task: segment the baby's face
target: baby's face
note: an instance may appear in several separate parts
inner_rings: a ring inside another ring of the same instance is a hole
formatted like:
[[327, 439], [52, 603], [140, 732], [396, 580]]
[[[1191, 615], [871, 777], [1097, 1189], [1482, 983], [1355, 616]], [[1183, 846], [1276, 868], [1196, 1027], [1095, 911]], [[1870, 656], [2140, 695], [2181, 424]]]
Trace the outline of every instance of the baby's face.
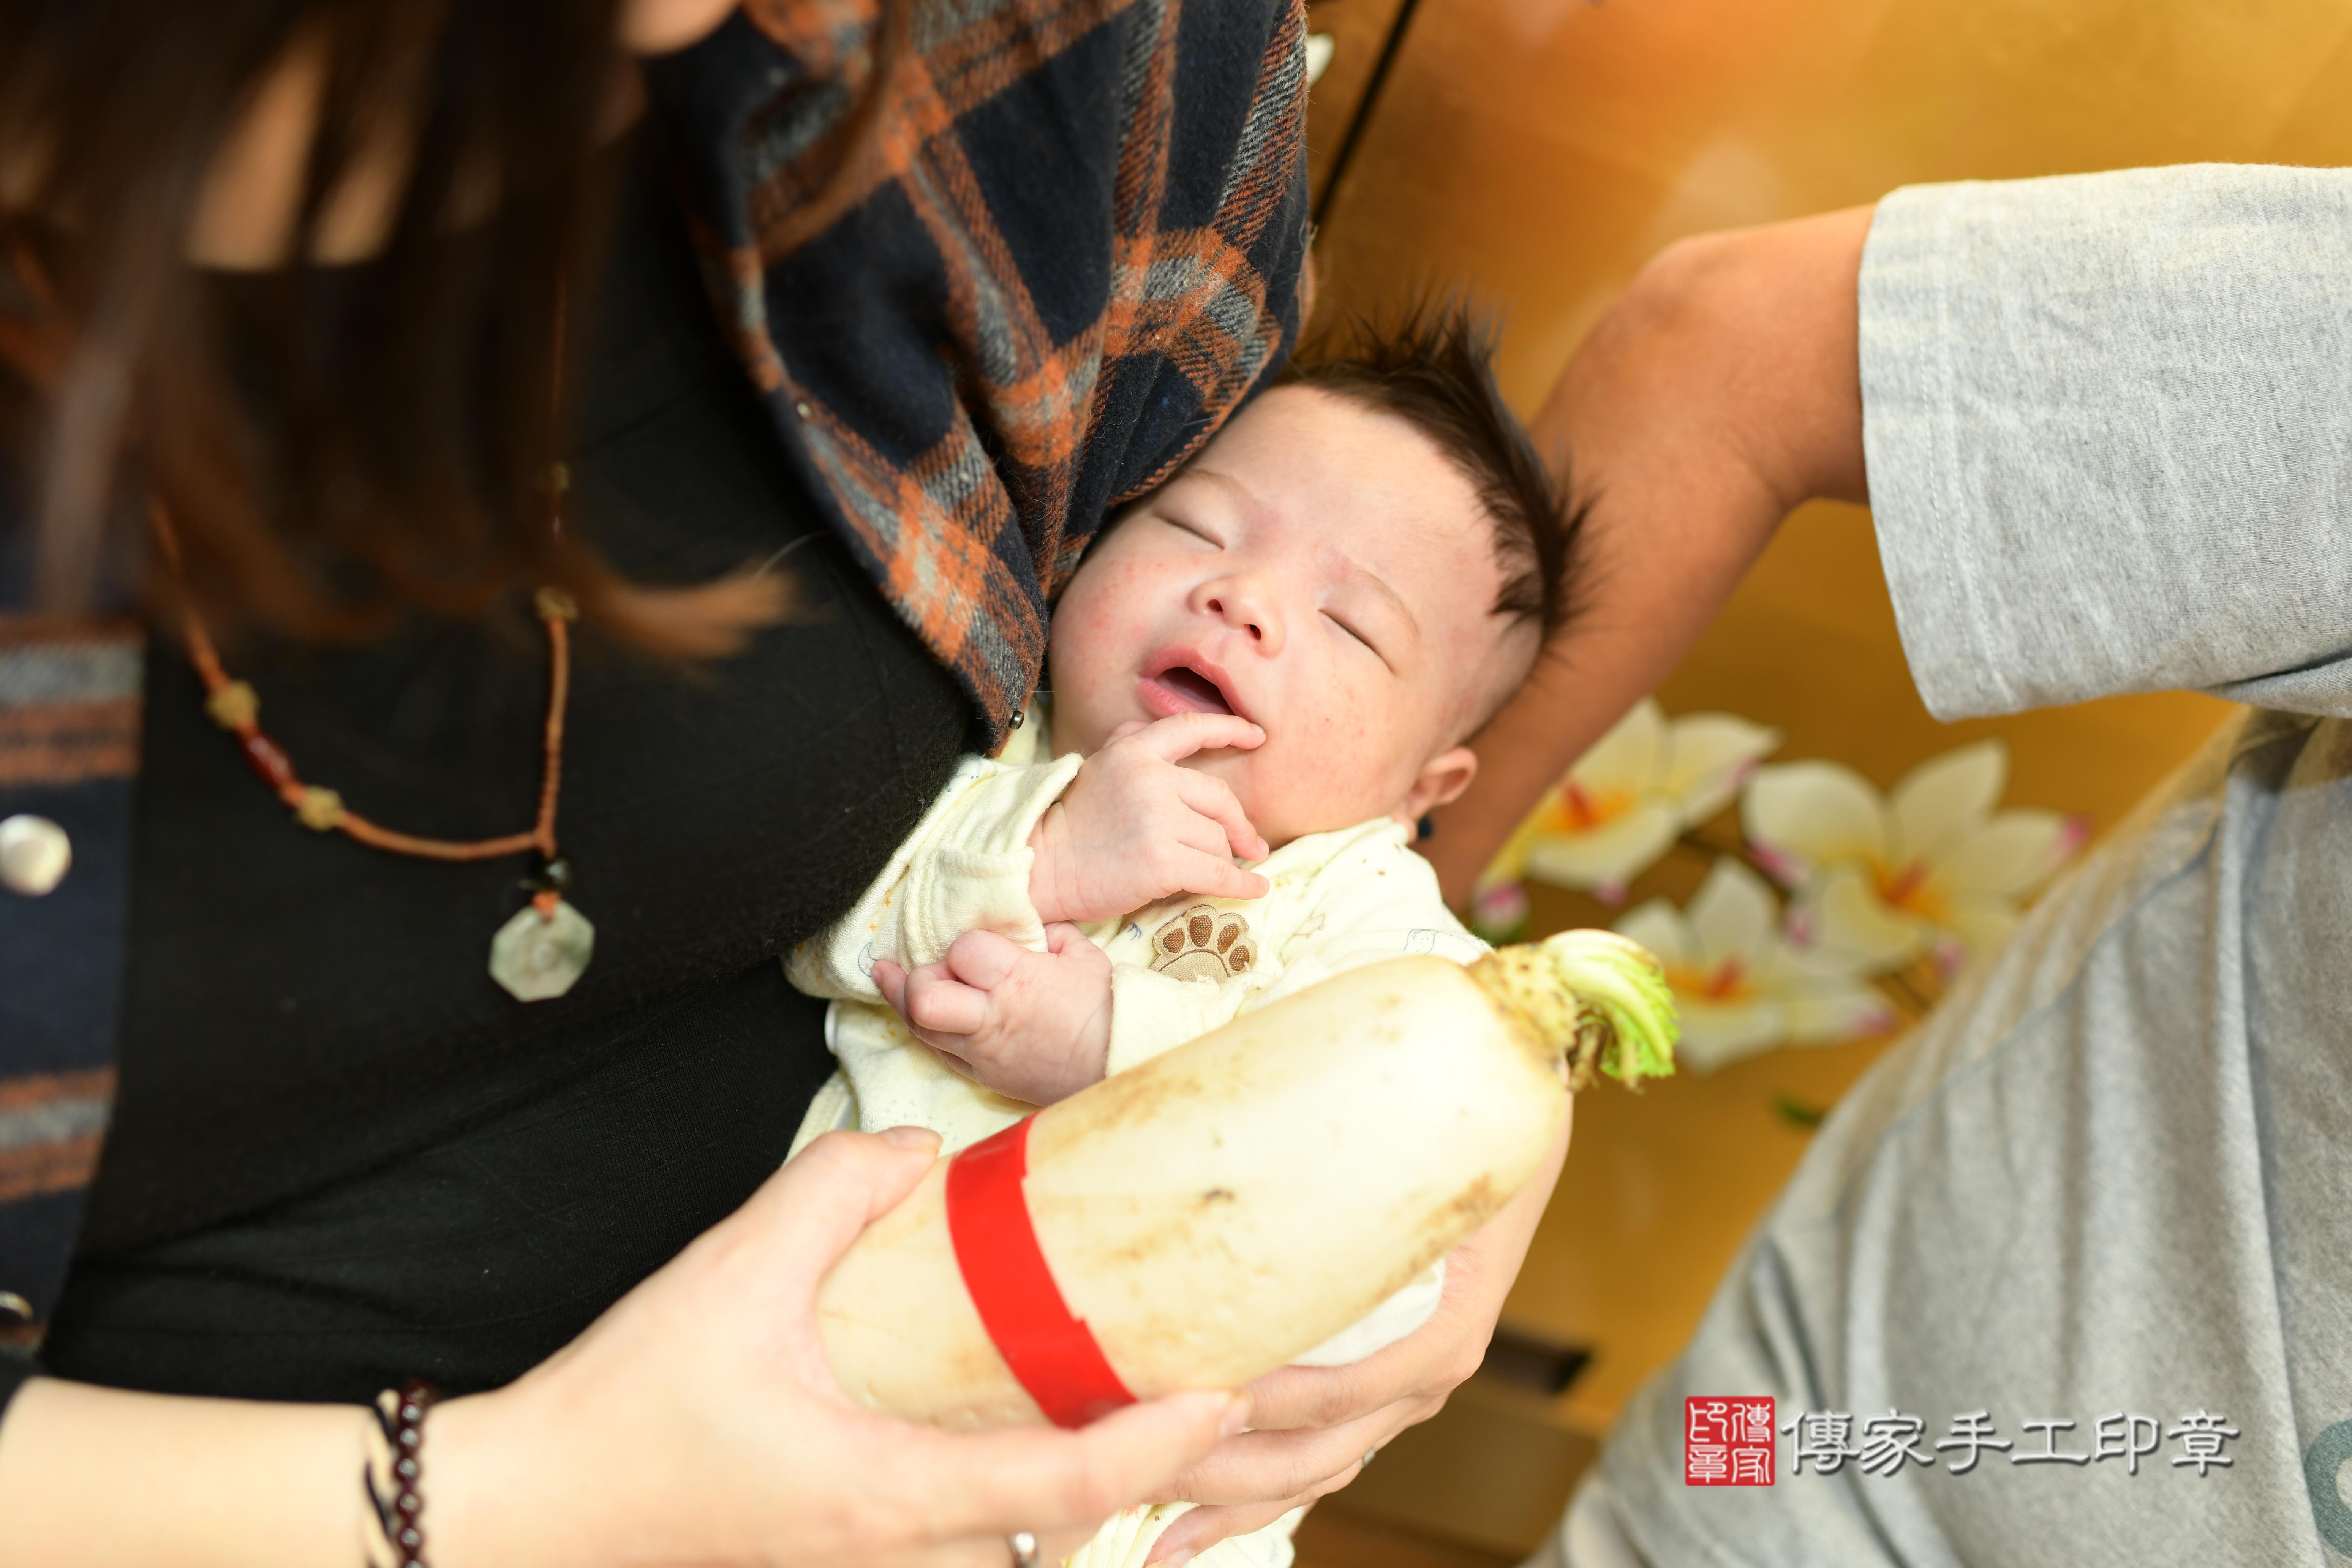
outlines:
[[1274, 845], [1391, 813], [1411, 817], [1466, 784], [1470, 755], [1457, 745], [1484, 696], [1512, 681], [1532, 658], [1537, 634], [1490, 613], [1502, 582], [1488, 522], [1469, 480], [1411, 425], [1312, 388], [1281, 388], [1256, 398], [1179, 476], [1121, 521], [1076, 573], [1055, 613], [1048, 654], [1056, 750], [1094, 752], [1119, 724], [1196, 710], [1239, 713], [1266, 732], [1262, 747], [1201, 752], [1188, 763], [1227, 781], [1259, 833]]

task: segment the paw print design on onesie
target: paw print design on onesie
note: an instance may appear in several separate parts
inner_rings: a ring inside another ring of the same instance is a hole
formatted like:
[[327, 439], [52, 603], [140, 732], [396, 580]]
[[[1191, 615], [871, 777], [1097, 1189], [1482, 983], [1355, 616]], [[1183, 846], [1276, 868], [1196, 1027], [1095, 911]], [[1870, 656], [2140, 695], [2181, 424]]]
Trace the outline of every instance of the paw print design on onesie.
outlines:
[[1222, 982], [1248, 972], [1255, 963], [1256, 950], [1245, 916], [1198, 903], [1168, 921], [1152, 935], [1152, 970], [1177, 979]]

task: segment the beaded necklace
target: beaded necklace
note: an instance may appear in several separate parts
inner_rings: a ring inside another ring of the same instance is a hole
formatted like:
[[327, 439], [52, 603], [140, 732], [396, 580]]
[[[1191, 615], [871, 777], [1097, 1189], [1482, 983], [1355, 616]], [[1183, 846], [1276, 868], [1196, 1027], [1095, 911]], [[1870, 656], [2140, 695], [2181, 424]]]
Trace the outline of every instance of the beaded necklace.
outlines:
[[[593, 953], [594, 928], [562, 895], [571, 879], [569, 863], [559, 852], [556, 827], [569, 685], [569, 623], [579, 615], [575, 601], [561, 589], [541, 586], [534, 596], [534, 609], [546, 632], [550, 651], [550, 686], [543, 735], [543, 765], [537, 820], [528, 831], [479, 840], [456, 841], [404, 834], [376, 824], [350, 808], [337, 791], [303, 782], [286, 750], [258, 725], [259, 698], [250, 683], [229, 676], [192, 600], [182, 616], [187, 652], [206, 690], [205, 709], [215, 723], [236, 737], [247, 763], [309, 829], [339, 832], [373, 847], [398, 855], [452, 862], [480, 861], [529, 852], [536, 855], [530, 902], [499, 929], [491, 942], [488, 971], [492, 978], [518, 1000], [529, 1002], [562, 996], [582, 977]], [[177, 536], [160, 498], [150, 497], [150, 520], [163, 560], [175, 577], [182, 574]], [[559, 509], [568, 476], [558, 464], [551, 487], [551, 505]]]

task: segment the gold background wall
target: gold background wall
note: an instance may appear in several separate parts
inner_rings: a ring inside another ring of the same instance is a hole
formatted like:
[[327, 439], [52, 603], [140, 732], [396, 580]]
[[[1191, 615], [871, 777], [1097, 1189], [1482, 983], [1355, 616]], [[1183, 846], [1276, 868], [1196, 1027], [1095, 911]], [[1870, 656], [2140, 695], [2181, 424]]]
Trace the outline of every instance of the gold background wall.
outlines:
[[[1514, 326], [1500, 365], [1507, 391], [1531, 407], [1603, 305], [1657, 247], [1680, 236], [1864, 203], [1904, 183], [2032, 175], [2189, 161], [2339, 163], [2352, 139], [2352, 8], [2338, 0], [1423, 0], [1341, 190], [1334, 192], [1318, 254], [1330, 298], [1361, 304], [1395, 297], [1419, 278], [1474, 280], [1510, 305]], [[1342, 16], [1393, 13], [1393, 0], [1330, 0], [1313, 7], [1314, 26], [1339, 36]], [[1336, 58], [1326, 84], [1342, 89], [1348, 59]], [[1318, 143], [1334, 141], [1333, 114], [1320, 113]]]
[[[1864, 203], [1900, 184], [2200, 161], [2352, 163], [2352, 0], [1422, 0], [1339, 185], [1321, 190], [1399, 0], [1319, 0], [1309, 21], [1339, 46], [1317, 94], [1311, 143], [1324, 219], [1318, 252], [1326, 304], [1378, 309], [1428, 283], [1468, 283], [1510, 313], [1499, 369], [1507, 394], [1530, 414], [1584, 332], [1651, 254], [1680, 236]], [[1678, 1349], [1745, 1234], [1802, 1152], [1807, 1135], [1771, 1110], [1777, 1097], [1826, 1106], [1884, 1046], [1868, 1042], [1826, 1048], [1785, 1048], [1705, 1078], [1686, 1075], [1635, 1100], [1612, 1089], [1580, 1098], [1570, 1163], [1506, 1320], [1593, 1350], [1593, 1363], [1560, 1401], [1459, 1396], [1442, 1436], [1401, 1440], [1389, 1474], [1374, 1469], [1344, 1502], [1509, 1552], [1530, 1542], [1541, 1500], [1485, 1494], [1461, 1479], [1460, 1455], [1531, 1421], [1574, 1440], [1601, 1432], [1639, 1381]], [[1939, 726], [1922, 710], [1905, 668], [1865, 511], [1816, 505], [1792, 518], [1721, 621], [1658, 694], [1669, 712], [1726, 709], [1784, 731], [1779, 760], [1832, 757], [1886, 786], [1923, 758], [1983, 734], [2005, 736], [2013, 756], [2008, 803], [2082, 812], [2103, 830], [2212, 730], [2225, 705], [2187, 693], [2123, 699], [1988, 722]], [[1689, 896], [1706, 861], [1680, 853], [1634, 885], [1633, 898]], [[1564, 893], [1538, 900], [1538, 928], [1608, 921], [1610, 910]], [[1557, 1489], [1573, 1466], [1563, 1460], [1529, 1485]]]

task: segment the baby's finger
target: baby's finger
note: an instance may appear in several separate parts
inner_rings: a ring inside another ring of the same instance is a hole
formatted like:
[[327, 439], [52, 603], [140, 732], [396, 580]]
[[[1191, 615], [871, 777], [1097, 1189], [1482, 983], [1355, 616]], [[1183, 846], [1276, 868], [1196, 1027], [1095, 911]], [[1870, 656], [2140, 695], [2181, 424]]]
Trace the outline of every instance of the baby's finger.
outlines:
[[1003, 984], [1024, 958], [1034, 956], [1029, 950], [995, 932], [978, 930], [966, 932], [950, 944], [944, 956], [944, 967], [959, 980], [983, 992]]
[[1047, 949], [1050, 953], [1090, 967], [1109, 968], [1109, 959], [1085, 934], [1075, 923], [1056, 922], [1045, 927]]
[[932, 974], [928, 967], [908, 978], [903, 1016], [917, 1030], [933, 1034], [962, 1036], [975, 1034], [986, 1021], [989, 994], [945, 975]]
[[1271, 850], [1252, 825], [1231, 787], [1223, 780], [1191, 770], [1183, 770], [1178, 774], [1177, 797], [1191, 810], [1213, 821], [1222, 830], [1233, 855], [1245, 860], [1264, 859]]
[[1270, 880], [1257, 873], [1245, 870], [1221, 855], [1207, 853], [1200, 855], [1193, 869], [1186, 876], [1184, 891], [1202, 896], [1248, 900], [1263, 899], [1271, 891]]
[[908, 971], [892, 960], [877, 960], [872, 975], [884, 998], [902, 1018], [908, 1018], [908, 994], [938, 980], [950, 978], [943, 962], [937, 962]]
[[1138, 732], [1137, 740], [1163, 760], [1172, 763], [1199, 751], [1232, 748], [1248, 750], [1262, 744], [1266, 736], [1259, 726], [1236, 715], [1202, 712], [1185, 712], [1157, 721]]
[[903, 1017], [905, 1014], [905, 994], [908, 979], [906, 971], [894, 962], [887, 959], [877, 959], [870, 975], [886, 1002]]

